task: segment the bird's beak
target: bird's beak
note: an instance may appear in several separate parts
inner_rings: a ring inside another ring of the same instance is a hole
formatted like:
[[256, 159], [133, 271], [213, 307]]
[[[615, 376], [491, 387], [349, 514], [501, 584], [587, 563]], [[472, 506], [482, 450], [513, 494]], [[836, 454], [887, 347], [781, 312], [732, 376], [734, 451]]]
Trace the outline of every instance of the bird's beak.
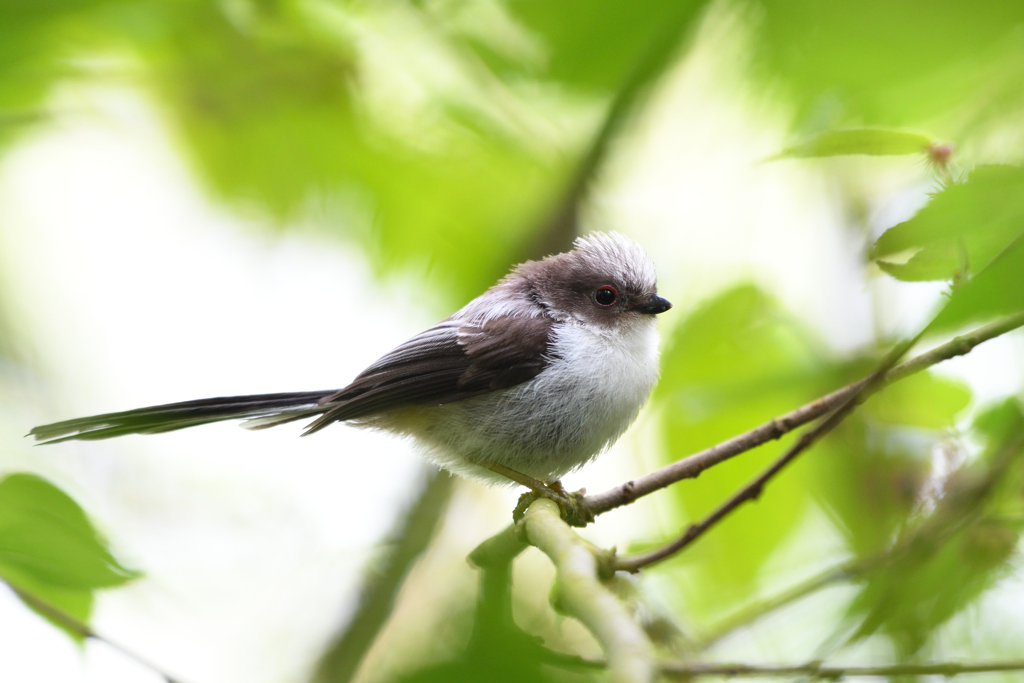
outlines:
[[672, 305], [669, 301], [659, 296], [654, 295], [645, 303], [633, 307], [633, 310], [646, 314], [659, 314], [671, 309]]

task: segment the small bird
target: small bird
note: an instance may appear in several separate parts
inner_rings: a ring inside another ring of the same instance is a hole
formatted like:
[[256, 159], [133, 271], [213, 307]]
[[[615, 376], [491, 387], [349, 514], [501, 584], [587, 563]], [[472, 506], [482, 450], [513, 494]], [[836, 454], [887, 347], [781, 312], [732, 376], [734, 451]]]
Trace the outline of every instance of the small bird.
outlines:
[[576, 240], [572, 251], [520, 264], [494, 286], [449, 317], [387, 353], [340, 390], [316, 391], [210, 398], [92, 416], [36, 427], [30, 433], [38, 442], [53, 443], [74, 439], [97, 440], [129, 434], [152, 434], [239, 418], [245, 427], [259, 429], [312, 417], [303, 435], [312, 434], [337, 421], [415, 438], [428, 459], [452, 472], [493, 483], [555, 484], [565, 474], [586, 464], [613, 443], [634, 420], [656, 382], [659, 372], [656, 315], [671, 309], [671, 303], [657, 295], [655, 268], [639, 244], [617, 233], [594, 233]]

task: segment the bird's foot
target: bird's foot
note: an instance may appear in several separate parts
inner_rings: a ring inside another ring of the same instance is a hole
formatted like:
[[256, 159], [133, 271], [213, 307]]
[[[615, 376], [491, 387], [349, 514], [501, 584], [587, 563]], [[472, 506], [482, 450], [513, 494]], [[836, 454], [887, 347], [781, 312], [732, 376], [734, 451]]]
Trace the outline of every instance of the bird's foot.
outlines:
[[523, 494], [513, 512], [513, 520], [517, 523], [522, 519], [529, 505], [539, 498], [545, 498], [553, 501], [560, 507], [562, 517], [570, 526], [583, 527], [594, 521], [595, 517], [585, 503], [585, 489], [569, 493], [558, 480], [548, 483], [534, 478], [500, 464], [492, 463], [484, 466], [501, 475], [530, 489], [530, 492]]
[[571, 526], [583, 528], [595, 520], [595, 516], [585, 503], [585, 488], [575, 492], [568, 492], [559, 481], [549, 483], [538, 482], [541, 486], [531, 487], [531, 491], [521, 495], [517, 505], [513, 512], [513, 519], [517, 524], [523, 517], [528, 507], [537, 499], [544, 498], [551, 500], [559, 506], [562, 519]]

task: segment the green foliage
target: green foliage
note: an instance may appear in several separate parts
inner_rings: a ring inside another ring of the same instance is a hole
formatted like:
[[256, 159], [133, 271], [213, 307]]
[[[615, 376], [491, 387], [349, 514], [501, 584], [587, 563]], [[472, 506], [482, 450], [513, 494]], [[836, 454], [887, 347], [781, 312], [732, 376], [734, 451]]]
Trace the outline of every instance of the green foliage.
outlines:
[[[935, 195], [928, 204], [913, 217], [887, 230], [874, 244], [869, 255], [884, 271], [901, 280], [911, 281], [957, 279], [983, 270], [1024, 232], [1024, 169], [1014, 166], [983, 166], [975, 169], [965, 182], [952, 185]], [[892, 257], [911, 253], [909, 260], [899, 262]]]
[[[0, 481], [0, 578], [17, 589], [42, 600], [83, 622], [87, 621], [91, 612], [94, 590], [119, 586], [139, 575], [121, 566], [111, 554], [79, 505], [56, 487], [35, 475], [25, 474], [12, 474]], [[81, 635], [68, 631], [74, 638]]]
[[[697, 611], [719, 610], [730, 601], [749, 599], [755, 594], [763, 564], [796, 529], [813, 499], [826, 509], [856, 556], [868, 556], [885, 546], [913, 510], [930, 467], [929, 449], [953, 426], [957, 415], [969, 404], [971, 393], [962, 383], [925, 372], [886, 388], [867, 402], [862, 409], [776, 480], [755, 507], [735, 512], [679, 559], [699, 575], [700, 592], [689, 597]], [[860, 358], [839, 365], [816, 350], [812, 335], [760, 290], [748, 285], [729, 290], [699, 308], [676, 329], [663, 361], [663, 379], [658, 392], [668, 461], [676, 460], [735, 436], [869, 373], [877, 361]], [[677, 486], [675, 503], [688, 520], [703, 517], [756, 475], [790, 445], [786, 440], [763, 446], [701, 474], [698, 480]]]
[[937, 430], [949, 429], [954, 426], [956, 417], [970, 402], [971, 392], [965, 384], [959, 381], [938, 376], [929, 372], [922, 372], [890, 385], [866, 402], [862, 410], [876, 421], [889, 424]]
[[[886, 231], [873, 246], [870, 255], [883, 270], [899, 279], [908, 281], [952, 279], [955, 286], [952, 295], [930, 327], [933, 332], [959, 328], [973, 322], [1024, 311], [1024, 169], [1016, 166], [983, 166], [974, 170], [965, 182], [950, 186], [938, 194], [914, 217]], [[908, 255], [910, 259], [900, 262], [899, 257]]]
[[909, 0], [841, 0], [825, 3], [800, 0], [751, 0], [748, 4], [757, 26], [754, 41], [755, 81], [769, 85], [784, 84], [802, 127], [812, 131], [853, 126], [917, 126], [926, 124], [946, 138], [958, 138], [984, 124], [1003, 118], [1021, 104], [1024, 93], [1019, 86], [1024, 69], [1024, 40], [1019, 29], [1024, 19], [1024, 6], [1016, 0], [998, 0], [981, 4], [952, 0], [923, 4]]
[[[956, 416], [970, 403], [971, 393], [962, 383], [924, 372], [891, 385], [872, 397], [819, 447], [821, 454], [813, 457], [813, 492], [817, 501], [828, 513], [844, 537], [852, 553], [859, 557], [869, 557], [887, 545], [915, 508], [931, 467], [931, 451], [955, 424]], [[847, 377], [864, 376], [873, 366], [873, 362], [852, 362]]]
[[966, 607], [1005, 573], [1016, 554], [1022, 528], [1019, 515], [1024, 507], [1024, 425], [1018, 401], [1012, 399], [980, 415], [975, 424], [976, 433], [988, 435], [988, 445], [980, 459], [954, 472], [943, 485], [943, 496], [930, 513], [915, 517], [898, 535], [890, 548], [873, 562], [860, 593], [850, 605], [850, 614], [862, 620], [853, 637], [857, 640], [880, 630], [890, 635], [905, 657], [919, 650], [935, 629]]
[[987, 267], [957, 289], [931, 325], [932, 331], [958, 329], [972, 322], [1017, 313], [1024, 310], [1024, 240], [1019, 236]]
[[89, 0], [81, 1], [59, 0], [39, 3], [23, 0], [0, 3], [0, 147], [9, 142], [31, 125], [45, 119], [42, 109], [43, 102], [54, 82], [59, 78], [68, 76], [70, 71], [66, 60], [73, 57], [77, 44], [72, 38], [68, 27], [93, 11], [107, 4], [107, 0]]
[[[808, 334], [781, 310], [777, 303], [754, 286], [746, 285], [729, 290], [703, 305], [676, 329], [663, 356], [663, 377], [657, 394], [662, 412], [666, 462], [682, 458], [752, 428], [829, 390], [830, 366], [807, 343]], [[699, 574], [699, 591], [690, 597], [699, 610], [721, 609], [728, 602], [748, 597], [754, 589], [760, 568], [779, 543], [792, 533], [805, 512], [809, 498], [805, 467], [800, 464], [773, 484], [771, 493], [754, 508], [729, 516], [717, 531], [690, 548], [682, 559]], [[704, 516], [779, 455], [782, 445], [774, 442], [703, 473], [697, 480], [674, 487], [675, 503], [688, 519], [694, 520]]]
[[612, 0], [571, 0], [555, 3], [538, 0], [518, 0], [507, 3], [507, 9], [515, 20], [525, 27], [539, 44], [545, 58], [532, 60], [502, 58], [491, 46], [481, 45], [483, 53], [498, 74], [507, 79], [538, 77], [586, 92], [605, 94], [618, 90], [656, 42], [664, 39], [674, 43], [706, 2], [691, 0], [647, 0], [626, 4]]
[[904, 131], [879, 129], [850, 129], [825, 132], [812, 137], [797, 145], [785, 149], [771, 159], [794, 158], [808, 158], [844, 155], [900, 155], [926, 152], [934, 142], [932, 138], [923, 134]]
[[[299, 215], [313, 204], [342, 196], [356, 211], [332, 217], [329, 230], [363, 245], [381, 272], [426, 260], [440, 283], [461, 300], [493, 282], [528, 245], [532, 232], [566, 175], [565, 161], [526, 144], [485, 109], [424, 84], [426, 103], [394, 102], [388, 111], [368, 99], [376, 89], [401, 88], [400, 83], [374, 83], [395, 75], [372, 70], [366, 63], [377, 56], [362, 53], [353, 35], [341, 27], [349, 22], [380, 22], [371, 10], [331, 8], [324, 3], [313, 4], [331, 17], [284, 3], [254, 9], [243, 27], [217, 5], [190, 3], [169, 11], [154, 33], [144, 36], [143, 55], [153, 74], [153, 86], [181, 134], [198, 171], [219, 194], [233, 202], [260, 206], [283, 218]], [[425, 26], [409, 35], [430, 44]], [[410, 22], [425, 21], [408, 8]]]
[[[215, 193], [236, 205], [258, 207], [286, 220], [328, 208], [318, 225], [361, 245], [382, 274], [412, 264], [428, 264], [433, 278], [457, 303], [481, 291], [516, 261], [535, 256], [566, 187], [588, 149], [575, 115], [557, 122], [560, 132], [552, 137], [551, 112], [530, 110], [543, 99], [525, 93], [555, 92], [591, 111], [599, 111], [623, 87], [634, 89], [660, 74], [704, 2], [655, 0], [628, 7], [612, 1], [561, 4], [518, 2], [489, 10], [474, 3], [375, 4], [339, 3], [330, 0], [211, 3], [204, 0], [123, 2], [94, 0], [66, 14], [63, 7], [18, 5], [0, 11], [0, 49], [12, 54], [0, 67], [0, 120], [22, 121], [63, 72], [37, 68], [31, 59], [44, 56], [55, 65], [53, 41], [65, 40], [71, 54], [113, 54], [142, 68], [141, 81], [162, 105], [197, 173]], [[506, 12], [508, 37], [488, 24]], [[541, 59], [528, 49], [510, 49], [508, 42], [540, 45]], [[418, 62], [400, 56], [410, 42], [419, 46]], [[6, 66], [24, 78], [3, 79]], [[70, 42], [63, 28], [71, 23], [76, 30]], [[21, 82], [29, 94], [14, 93]]]

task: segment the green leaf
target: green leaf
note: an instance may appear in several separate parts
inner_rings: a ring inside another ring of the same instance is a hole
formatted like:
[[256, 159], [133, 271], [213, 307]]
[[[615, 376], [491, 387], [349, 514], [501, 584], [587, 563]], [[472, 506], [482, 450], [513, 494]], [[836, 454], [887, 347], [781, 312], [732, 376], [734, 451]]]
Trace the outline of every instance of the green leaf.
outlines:
[[929, 372], [920, 372], [887, 387], [869, 399], [863, 407], [864, 411], [880, 422], [938, 430], [953, 427], [956, 416], [970, 403], [971, 393], [967, 385], [957, 380], [941, 377]]
[[[568, 176], [570, 160], [533, 141], [490, 108], [474, 104], [485, 99], [470, 78], [456, 93], [423, 83], [423, 103], [411, 112], [400, 106], [383, 110], [372, 101], [377, 92], [406, 89], [404, 78], [417, 78], [417, 72], [367, 72], [381, 57], [365, 53], [366, 42], [354, 41], [346, 31], [325, 30], [324, 16], [316, 13], [255, 11], [249, 27], [241, 26], [217, 4], [172, 4], [154, 13], [161, 20], [136, 37], [153, 74], [153, 85], [204, 181], [221, 197], [236, 205], [263, 207], [282, 220], [324, 207], [329, 213], [314, 223], [332, 234], [362, 245], [379, 274], [410, 267], [426, 268], [443, 293], [459, 304], [491, 284], [529, 249]], [[336, 8], [329, 20], [368, 22], [381, 42], [397, 40], [389, 33], [422, 20], [416, 7], [401, 5], [386, 11], [376, 6]], [[431, 45], [429, 35], [414, 34], [424, 41], [424, 53], [443, 48]], [[446, 66], [456, 73], [463, 67], [453, 62]]]
[[1020, 530], [1012, 525], [992, 520], [975, 522], [961, 529], [952, 529], [948, 538], [938, 535], [922, 538], [881, 571], [874, 574], [851, 605], [851, 614], [863, 613], [863, 620], [854, 638], [859, 639], [880, 630], [891, 636], [904, 656], [914, 653], [924, 645], [935, 630], [978, 598], [1000, 578], [1002, 570], [1014, 556]]
[[850, 129], [822, 133], [794, 146], [788, 148], [769, 159], [824, 157], [846, 155], [901, 155], [927, 152], [934, 139], [923, 134], [896, 130], [874, 129]]
[[[870, 256], [888, 273], [899, 279], [910, 281], [962, 278], [972, 272], [976, 273], [984, 269], [1024, 231], [1024, 168], [1013, 166], [983, 166], [975, 169], [966, 182], [953, 185], [934, 196], [930, 202], [912, 218], [889, 229], [873, 245]], [[912, 254], [911, 258], [901, 263], [893, 258], [906, 253]]]
[[950, 299], [930, 325], [930, 332], [937, 332], [958, 329], [974, 322], [987, 320], [1024, 311], [1024, 232], [986, 268], [954, 291]]
[[9, 475], [0, 482], [0, 579], [47, 602], [82, 621], [87, 620], [92, 601], [94, 589], [118, 586], [140, 575], [121, 566], [110, 553], [79, 505], [64, 493], [38, 476], [20, 473]]

